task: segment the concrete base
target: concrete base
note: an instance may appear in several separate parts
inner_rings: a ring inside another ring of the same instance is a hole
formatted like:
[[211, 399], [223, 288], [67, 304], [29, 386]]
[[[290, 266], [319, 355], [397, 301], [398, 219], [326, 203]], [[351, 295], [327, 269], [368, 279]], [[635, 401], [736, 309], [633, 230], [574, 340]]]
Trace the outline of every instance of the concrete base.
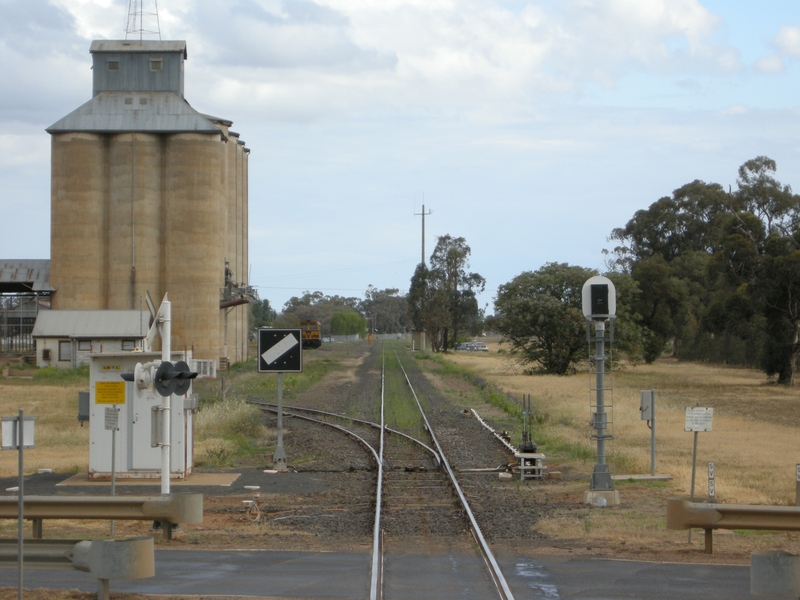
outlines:
[[[171, 479], [169, 487], [182, 486], [215, 486], [228, 487], [240, 477], [240, 473], [194, 473], [184, 479]], [[101, 486], [110, 487], [111, 483], [110, 478], [103, 480], [90, 480], [87, 473], [78, 473], [56, 484], [56, 487], [67, 486]], [[142, 478], [132, 479], [117, 477], [116, 486], [160, 486], [160, 478]]]
[[584, 494], [584, 504], [596, 506], [612, 506], [620, 504], [619, 492], [616, 490], [600, 491], [594, 490], [587, 490]]
[[619, 474], [610, 476], [613, 481], [668, 481], [672, 479], [672, 476], [668, 474], [638, 474], [630, 475]]

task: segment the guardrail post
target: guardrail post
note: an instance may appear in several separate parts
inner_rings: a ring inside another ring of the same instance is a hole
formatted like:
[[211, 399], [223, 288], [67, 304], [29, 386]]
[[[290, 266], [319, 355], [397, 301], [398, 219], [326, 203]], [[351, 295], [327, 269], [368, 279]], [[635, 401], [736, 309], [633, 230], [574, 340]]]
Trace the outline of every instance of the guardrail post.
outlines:
[[713, 530], [707, 527], [704, 531], [704, 550], [706, 554], [713, 554]]
[[32, 537], [35, 539], [43, 539], [43, 519], [34, 518], [32, 521]]
[[98, 595], [97, 593], [98, 600], [110, 600], [109, 579], [98, 579]]

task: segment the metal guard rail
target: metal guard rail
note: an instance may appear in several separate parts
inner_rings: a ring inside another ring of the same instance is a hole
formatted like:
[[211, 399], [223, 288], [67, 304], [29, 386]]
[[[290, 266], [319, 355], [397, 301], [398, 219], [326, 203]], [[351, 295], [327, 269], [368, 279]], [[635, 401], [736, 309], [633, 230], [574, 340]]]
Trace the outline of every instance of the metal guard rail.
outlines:
[[702, 528], [705, 532], [705, 551], [710, 554], [713, 550], [712, 533], [714, 529], [776, 530], [793, 531], [800, 531], [800, 506], [739, 505], [704, 502], [688, 498], [672, 498], [667, 500], [667, 528], [674, 530], [685, 530], [693, 528]]
[[[108, 520], [146, 520], [159, 521], [163, 524], [201, 523], [203, 519], [203, 494], [172, 494], [164, 496], [23, 496], [24, 518], [33, 521], [33, 537], [38, 539], [42, 537], [42, 519]], [[18, 519], [18, 496], [0, 496], [0, 519]], [[163, 530], [165, 540], [171, 538], [172, 526], [164, 525]]]
[[[155, 573], [154, 544], [151, 537], [139, 537], [123, 540], [97, 540], [93, 541], [63, 540], [26, 540], [23, 549], [23, 564], [25, 569], [53, 569], [57, 570], [74, 569], [90, 573], [98, 580], [98, 600], [110, 600], [109, 585], [111, 579], [127, 580], [153, 577]], [[19, 567], [18, 540], [0, 540], [0, 568]]]

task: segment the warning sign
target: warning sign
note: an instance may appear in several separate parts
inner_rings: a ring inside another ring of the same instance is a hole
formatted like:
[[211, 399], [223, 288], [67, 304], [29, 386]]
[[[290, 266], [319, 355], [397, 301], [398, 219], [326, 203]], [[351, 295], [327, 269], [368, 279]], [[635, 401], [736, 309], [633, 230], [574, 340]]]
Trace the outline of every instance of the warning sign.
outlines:
[[125, 381], [118, 382], [95, 382], [95, 404], [125, 404]]
[[699, 407], [687, 407], [686, 412], [685, 431], [690, 432], [707, 432], [712, 431], [713, 408]]

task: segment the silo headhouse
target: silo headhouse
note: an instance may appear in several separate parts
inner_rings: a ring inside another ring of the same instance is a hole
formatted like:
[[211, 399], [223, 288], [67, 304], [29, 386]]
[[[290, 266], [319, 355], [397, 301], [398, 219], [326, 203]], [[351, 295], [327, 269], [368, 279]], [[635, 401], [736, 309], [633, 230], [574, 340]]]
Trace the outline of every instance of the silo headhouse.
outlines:
[[192, 351], [195, 359], [242, 361], [247, 356], [248, 298], [255, 295], [248, 284], [248, 148], [230, 128], [233, 122], [198, 112], [184, 99], [184, 63], [188, 55], [185, 41], [124, 40], [92, 42], [93, 98], [46, 129], [51, 136], [51, 263], [52, 309], [118, 310], [143, 308], [147, 291], [157, 303], [168, 292], [173, 307], [172, 349]]

